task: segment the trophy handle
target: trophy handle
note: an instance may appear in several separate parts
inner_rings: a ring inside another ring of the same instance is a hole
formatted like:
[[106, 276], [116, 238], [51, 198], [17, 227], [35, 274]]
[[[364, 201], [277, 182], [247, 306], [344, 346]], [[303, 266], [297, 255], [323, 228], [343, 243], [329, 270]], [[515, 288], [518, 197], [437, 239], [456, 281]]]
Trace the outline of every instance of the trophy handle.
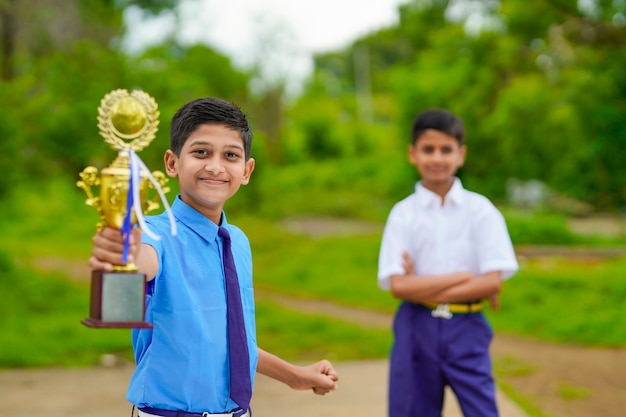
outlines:
[[[166, 185], [168, 183], [169, 179], [163, 172], [159, 171], [153, 171], [152, 176], [159, 185], [163, 193], [166, 194], [170, 191], [170, 187]], [[146, 198], [144, 202], [143, 208], [145, 213], [148, 213], [157, 209], [160, 207], [159, 200], [159, 195], [156, 191], [152, 197], [153, 198]], [[155, 186], [149, 181], [148, 189], [156, 190]]]
[[93, 187], [99, 187], [101, 182], [98, 168], [91, 166], [87, 166], [79, 175], [81, 179], [75, 183], [77, 187], [83, 189], [87, 197], [85, 204], [96, 209], [100, 217], [101, 222], [96, 225], [97, 229], [101, 229], [105, 223], [105, 217], [103, 211], [102, 212], [101, 200], [99, 196], [93, 194]]

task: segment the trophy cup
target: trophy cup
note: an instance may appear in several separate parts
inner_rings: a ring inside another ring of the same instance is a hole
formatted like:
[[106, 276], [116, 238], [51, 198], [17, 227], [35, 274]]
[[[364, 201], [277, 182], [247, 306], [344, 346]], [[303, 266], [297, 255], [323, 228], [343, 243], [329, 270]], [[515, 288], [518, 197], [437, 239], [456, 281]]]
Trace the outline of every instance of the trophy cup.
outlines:
[[[135, 90], [130, 95], [127, 90], [119, 89], [111, 92], [102, 99], [98, 112], [98, 126], [100, 134], [111, 148], [118, 151], [117, 158], [99, 173], [97, 168], [90, 166], [79, 173], [81, 180], [75, 184], [87, 194], [86, 204], [95, 208], [100, 216], [100, 221], [96, 226], [100, 231], [105, 225], [120, 230], [126, 239], [124, 258], [126, 262], [130, 231], [138, 222], [143, 225], [143, 214], [159, 207], [158, 195], [169, 210], [164, 194], [170, 190], [165, 185], [169, 179], [161, 172], [150, 173], [135, 153], [146, 147], [154, 138], [157, 132], [159, 112], [155, 100], [143, 91]], [[145, 275], [140, 273], [134, 263], [128, 262], [122, 266], [114, 266], [113, 272], [91, 271], [90, 317], [81, 322], [88, 327], [128, 328], [153, 327], [145, 319]], [[157, 191], [151, 200], [147, 197], [150, 188]], [[92, 187], [99, 187], [99, 193], [94, 194]]]

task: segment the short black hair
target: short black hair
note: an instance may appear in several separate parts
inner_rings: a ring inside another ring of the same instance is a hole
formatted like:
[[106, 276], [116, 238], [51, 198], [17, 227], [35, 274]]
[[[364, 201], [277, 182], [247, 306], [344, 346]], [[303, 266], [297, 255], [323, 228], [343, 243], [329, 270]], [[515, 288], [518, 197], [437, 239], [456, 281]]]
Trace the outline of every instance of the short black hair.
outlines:
[[239, 133], [244, 143], [244, 147], [245, 159], [247, 160], [251, 157], [252, 134], [246, 115], [238, 106], [226, 100], [212, 97], [200, 98], [189, 102], [184, 105], [176, 112], [171, 121], [170, 138], [170, 149], [179, 157], [184, 143], [199, 126], [205, 124], [215, 124], [222, 125]]
[[429, 109], [417, 115], [414, 120], [411, 132], [411, 143], [414, 145], [422, 134], [427, 130], [430, 129], [436, 130], [447, 134], [457, 139], [460, 146], [464, 145], [465, 135], [465, 129], [462, 120], [450, 111], [443, 109]]

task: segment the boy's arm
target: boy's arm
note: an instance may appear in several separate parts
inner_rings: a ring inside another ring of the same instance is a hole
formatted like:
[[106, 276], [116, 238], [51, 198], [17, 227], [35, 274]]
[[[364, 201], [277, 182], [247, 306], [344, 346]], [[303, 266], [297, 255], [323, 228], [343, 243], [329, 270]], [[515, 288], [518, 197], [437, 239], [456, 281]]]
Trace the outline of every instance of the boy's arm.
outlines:
[[450, 274], [433, 276], [419, 276], [414, 274], [396, 275], [391, 276], [391, 291], [394, 297], [400, 299], [417, 303], [426, 302], [435, 302], [443, 292], [450, 290], [471, 280], [474, 276], [473, 274], [464, 272]]
[[[89, 267], [93, 270], [112, 271], [114, 265], [124, 265], [122, 260], [124, 247], [124, 240], [121, 231], [108, 227], [106, 227], [96, 233], [92, 239], [93, 246], [91, 256], [88, 262]], [[154, 278], [158, 270], [158, 259], [156, 251], [149, 245], [141, 243], [141, 229], [135, 228], [131, 233], [128, 262], [135, 262], [139, 272], [145, 274], [148, 281]]]
[[493, 271], [480, 275], [463, 283], [446, 289], [438, 294], [431, 301], [441, 303], [446, 303], [465, 302], [469, 300], [484, 299], [489, 299], [494, 309], [497, 309], [497, 296], [501, 290], [502, 280], [500, 271]]
[[502, 280], [500, 271], [493, 271], [480, 276], [467, 272], [463, 272], [432, 276], [418, 276], [414, 274], [415, 267], [408, 253], [403, 253], [405, 275], [395, 275], [391, 277], [391, 291], [398, 298], [418, 303], [423, 302], [451, 303], [458, 302], [463, 302], [474, 299], [489, 299], [493, 309], [498, 310], [498, 295], [501, 289]]
[[470, 280], [474, 275], [470, 273], [463, 272], [443, 275], [431, 276], [415, 275], [415, 267], [411, 258], [407, 252], [403, 252], [402, 257], [405, 274], [395, 274], [390, 277], [390, 289], [394, 297], [400, 299], [417, 303], [426, 302], [433, 302], [440, 293]]
[[264, 375], [284, 383], [294, 389], [299, 390], [303, 390], [312, 389], [315, 394], [323, 395], [336, 389], [336, 382], [339, 377], [329, 361], [323, 360], [308, 366], [299, 366], [289, 363], [270, 353], [260, 348], [258, 350], [258, 361], [257, 372]]

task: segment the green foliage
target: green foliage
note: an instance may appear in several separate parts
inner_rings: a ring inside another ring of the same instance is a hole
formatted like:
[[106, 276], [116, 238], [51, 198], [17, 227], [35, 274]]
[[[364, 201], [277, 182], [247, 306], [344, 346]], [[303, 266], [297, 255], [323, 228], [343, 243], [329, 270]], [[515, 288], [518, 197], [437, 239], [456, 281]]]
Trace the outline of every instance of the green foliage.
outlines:
[[532, 211], [504, 210], [504, 214], [506, 218], [508, 230], [514, 245], [532, 244], [535, 245], [565, 245], [580, 244], [586, 241], [581, 237], [576, 235], [567, 227], [567, 220], [563, 215]]
[[[626, 27], [619, 23], [624, 10], [622, 3], [597, 2], [592, 5], [573, 2], [528, 3], [518, 0], [485, 3], [472, 10], [483, 17], [484, 26], [471, 29], [470, 14], [455, 8], [454, 2], [414, 0], [399, 7], [399, 24], [365, 36], [344, 49], [315, 57], [316, 68], [303, 93], [291, 106], [281, 85], [256, 95], [249, 93], [249, 85], [259, 73], [237, 69], [227, 57], [207, 45], [182, 46], [172, 39], [133, 57], [111, 47], [119, 44], [123, 7], [140, 6], [147, 13], [176, 13], [173, 2], [102, 1], [87, 7], [84, 1], [70, 3], [76, 9], [77, 29], [61, 40], [42, 23], [31, 40], [15, 34], [20, 53], [13, 58], [14, 75], [0, 86], [0, 134], [7, 139], [0, 142], [0, 196], [5, 195], [14, 183], [60, 172], [73, 173], [90, 164], [102, 168], [112, 159], [112, 153], [98, 136], [95, 120], [98, 104], [105, 93], [118, 88], [141, 88], [155, 97], [161, 110], [161, 125], [156, 139], [141, 155], [150, 168], [161, 169], [163, 152], [168, 146], [169, 119], [182, 103], [200, 96], [221, 96], [236, 102], [248, 112], [259, 140], [255, 146], [266, 165], [287, 165], [321, 163], [327, 168], [334, 159], [340, 171], [346, 158], [391, 158], [394, 164], [404, 157], [407, 132], [416, 113], [428, 107], [447, 107], [464, 119], [468, 134], [469, 159], [461, 175], [467, 187], [502, 202], [508, 178], [540, 179], [566, 197], [590, 203], [597, 209], [617, 211], [626, 204], [623, 186], [626, 128], [623, 121], [626, 78], [621, 63], [625, 58]], [[378, 199], [394, 200], [414, 177], [399, 175], [399, 170], [380, 159], [372, 178], [385, 177], [394, 182], [375, 189]], [[29, 2], [14, 9], [16, 19], [22, 18]], [[256, 198], [265, 187], [261, 184], [249, 187]], [[33, 11], [34, 22], [44, 22], [48, 17]], [[276, 173], [272, 166], [256, 177], [267, 179], [264, 173]], [[310, 180], [299, 175], [301, 188]], [[342, 213], [355, 208], [341, 207], [335, 211]], [[347, 182], [359, 183], [360, 179], [345, 177]], [[56, 13], [51, 18], [54, 23], [61, 17]], [[349, 206], [357, 199], [347, 196]], [[252, 204], [252, 197], [241, 204]]]
[[[402, 154], [388, 154], [375, 157], [361, 157], [341, 158], [329, 161], [307, 162], [286, 166], [266, 166], [259, 172], [254, 174], [257, 188], [256, 210], [266, 216], [277, 218], [302, 214], [322, 214], [343, 217], [354, 217], [366, 219], [385, 219], [393, 202], [411, 193], [416, 175], [415, 169], [405, 162], [407, 157]], [[380, 170], [380, 161], [384, 161], [386, 169]]]
[[251, 241], [255, 267], [255, 286], [261, 290], [281, 293], [297, 297], [334, 301], [340, 304], [356, 306], [366, 309], [383, 309], [389, 312], [393, 311], [396, 301], [376, 289], [376, 269], [382, 226], [377, 230], [366, 229], [357, 236], [328, 236], [310, 237], [303, 235], [290, 233], [278, 228], [272, 223], [266, 223], [244, 218], [237, 222], [247, 233]]
[[[46, 49], [47, 54], [25, 53], [11, 80], [0, 84], [0, 123], [0, 133], [4, 139], [0, 143], [0, 169], [5, 173], [0, 180], [0, 197], [5, 196], [13, 184], [65, 172], [73, 175], [89, 164], [104, 169], [116, 155], [99, 137], [96, 118], [101, 99], [110, 91], [121, 88], [129, 90], [142, 89], [155, 98], [160, 106], [161, 120], [160, 130], [154, 143], [140, 154], [150, 168], [162, 169], [163, 153], [169, 146], [169, 121], [177, 108], [185, 102], [200, 96], [221, 96], [244, 105], [248, 100], [247, 84], [250, 78], [249, 74], [235, 69], [228, 58], [208, 47], [199, 45], [183, 48], [173, 43], [168, 43], [136, 57], [127, 56], [108, 47], [110, 39], [103, 43], [99, 31], [94, 28], [100, 24], [119, 30], [115, 17], [109, 16], [92, 22], [93, 36], [77, 37], [66, 42], [63, 47]], [[91, 11], [114, 8], [110, 1], [94, 3]], [[158, 11], [171, 6], [171, 2], [164, 1], [150, 6], [152, 11]], [[84, 10], [86, 17], [90, 10]]]
[[[86, 197], [83, 191], [75, 187], [76, 178], [61, 176], [47, 182], [21, 182], [22, 186], [12, 190], [11, 198], [3, 200], [3, 215], [0, 224], [3, 236], [8, 236], [0, 241], [0, 248], [9, 251], [15, 256], [31, 259], [36, 256], [59, 255], [65, 257], [86, 259], [90, 251], [90, 240], [93, 235], [99, 217], [95, 209], [85, 204]], [[53, 235], [62, 234], [67, 237], [63, 245], [57, 245]], [[40, 236], [48, 236], [49, 240], [40, 241]]]
[[509, 333], [525, 335], [545, 340], [574, 342], [589, 345], [620, 346], [626, 345], [626, 331], [623, 327], [615, 324], [620, 323], [622, 314], [619, 308], [626, 298], [626, 284], [622, 278], [626, 272], [626, 259], [622, 258], [599, 261], [590, 261], [561, 258], [552, 256], [526, 260], [521, 266], [520, 272], [506, 284], [501, 297], [502, 310], [497, 313], [489, 313], [490, 319], [497, 330]]
[[8, 252], [1, 250], [0, 255], [0, 291], [5, 299], [0, 305], [0, 332], [3, 336], [3, 347], [0, 351], [0, 367], [89, 365], [97, 363], [99, 356], [104, 353], [117, 353], [128, 356], [130, 336], [128, 331], [116, 330], [97, 332], [82, 326], [79, 321], [87, 316], [89, 295], [87, 285], [68, 282], [65, 277], [41, 272], [29, 268], [17, 267], [10, 259]]
[[[395, 122], [398, 131], [407, 131], [416, 113], [430, 107], [445, 107], [455, 112], [465, 121], [468, 138], [469, 157], [462, 175], [465, 183], [473, 189], [497, 200], [503, 200], [506, 181], [510, 178], [540, 179], [567, 197], [589, 202], [597, 209], [614, 210], [626, 205], [623, 185], [624, 123], [618, 119], [624, 112], [625, 77], [619, 58], [623, 56], [626, 28], [619, 20], [624, 12], [624, 4], [607, 2], [584, 5], [579, 2], [547, 2], [530, 4], [520, 0], [485, 3], [472, 10], [482, 15], [483, 27], [470, 29], [469, 14], [451, 20], [449, 13], [452, 2], [415, 0], [399, 7], [400, 22], [397, 27], [386, 29], [358, 40], [349, 49], [316, 57], [316, 79], [327, 86], [340, 86], [333, 90], [327, 87], [325, 92], [333, 99], [351, 92], [356, 96], [356, 84], [353, 77], [353, 57], [357, 47], [367, 46], [370, 56], [370, 70], [374, 75], [371, 85], [373, 102], [380, 96], [391, 96], [397, 111]], [[336, 114], [351, 112], [352, 105], [344, 100], [336, 100], [333, 107]], [[319, 84], [313, 83], [301, 100], [305, 102], [320, 95]], [[388, 45], [390, 34], [398, 41], [395, 48]], [[375, 106], [374, 120], [379, 119], [380, 109]]]
[[311, 361], [323, 358], [342, 361], [385, 357], [389, 354], [391, 343], [391, 330], [369, 329], [352, 324], [348, 324], [339, 317], [330, 318], [326, 315], [309, 315], [266, 302], [258, 302], [256, 310], [257, 322], [258, 344], [262, 348], [290, 360]]
[[527, 2], [516, 0], [501, 1], [500, 12], [507, 20], [507, 25], [510, 31], [528, 41], [538, 38], [542, 38], [554, 23], [563, 21], [569, 17], [578, 15], [577, 5], [575, 1], [560, 1], [556, 4], [549, 2], [540, 2], [533, 4], [533, 7], [528, 7]]

